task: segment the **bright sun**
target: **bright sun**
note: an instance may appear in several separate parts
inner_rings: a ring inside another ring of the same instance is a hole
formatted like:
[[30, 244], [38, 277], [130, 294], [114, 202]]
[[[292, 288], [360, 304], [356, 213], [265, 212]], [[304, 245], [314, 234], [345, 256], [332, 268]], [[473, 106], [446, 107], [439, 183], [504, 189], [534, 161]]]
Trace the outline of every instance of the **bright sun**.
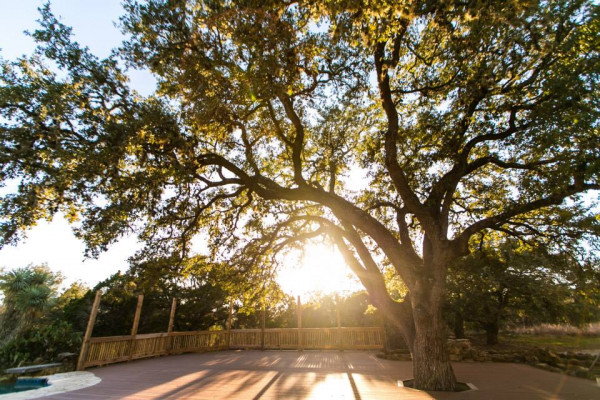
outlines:
[[284, 265], [278, 273], [277, 280], [283, 291], [289, 294], [305, 297], [315, 293], [329, 294], [356, 291], [362, 288], [359, 282], [351, 273], [340, 254], [334, 248], [321, 244], [309, 244], [305, 247], [303, 256], [300, 252], [291, 252], [286, 258]]

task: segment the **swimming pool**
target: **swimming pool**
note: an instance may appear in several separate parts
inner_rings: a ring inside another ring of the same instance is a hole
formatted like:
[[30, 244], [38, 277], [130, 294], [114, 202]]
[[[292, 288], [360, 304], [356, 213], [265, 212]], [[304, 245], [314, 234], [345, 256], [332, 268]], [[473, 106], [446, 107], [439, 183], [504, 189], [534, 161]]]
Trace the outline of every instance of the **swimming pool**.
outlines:
[[27, 378], [23, 377], [18, 379], [14, 382], [0, 382], [0, 394], [3, 394], [19, 392], [36, 389], [49, 386], [48, 378]]

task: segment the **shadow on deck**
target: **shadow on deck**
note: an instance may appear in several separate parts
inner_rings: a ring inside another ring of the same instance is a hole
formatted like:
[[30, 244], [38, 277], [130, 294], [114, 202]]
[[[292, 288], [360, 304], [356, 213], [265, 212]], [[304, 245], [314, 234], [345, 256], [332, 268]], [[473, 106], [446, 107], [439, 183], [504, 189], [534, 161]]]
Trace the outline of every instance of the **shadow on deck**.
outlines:
[[397, 381], [412, 377], [411, 364], [407, 362], [380, 360], [371, 352], [345, 351], [224, 351], [208, 353], [198, 353], [148, 359], [90, 370], [103, 380], [99, 385], [47, 398], [52, 399], [261, 399], [384, 399], [390, 398], [417, 399], [595, 399], [600, 398], [600, 388], [593, 382], [536, 369], [525, 365], [489, 363], [459, 363], [453, 364], [459, 380], [473, 383], [480, 390], [458, 393], [424, 392], [398, 386]]

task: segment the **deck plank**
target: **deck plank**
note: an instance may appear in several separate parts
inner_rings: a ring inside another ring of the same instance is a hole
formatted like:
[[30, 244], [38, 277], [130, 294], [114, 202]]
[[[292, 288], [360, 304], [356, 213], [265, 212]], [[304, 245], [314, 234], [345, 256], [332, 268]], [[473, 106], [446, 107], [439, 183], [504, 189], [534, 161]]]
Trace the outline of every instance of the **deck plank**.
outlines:
[[410, 363], [377, 359], [371, 352], [347, 351], [224, 351], [208, 353], [187, 354], [128, 362], [89, 370], [103, 379], [98, 385], [75, 391], [47, 397], [45, 399], [79, 400], [134, 399], [144, 400], [157, 399], [193, 399], [198, 400], [239, 399], [267, 400], [276, 399], [339, 399], [343, 400], [388, 399], [463, 399], [516, 400], [557, 399], [590, 400], [600, 398], [600, 388], [593, 382], [536, 369], [525, 365], [489, 363], [455, 363], [454, 367], [459, 380], [474, 383], [480, 390], [460, 393], [425, 392], [399, 387], [396, 382], [400, 379], [409, 379], [412, 375]]

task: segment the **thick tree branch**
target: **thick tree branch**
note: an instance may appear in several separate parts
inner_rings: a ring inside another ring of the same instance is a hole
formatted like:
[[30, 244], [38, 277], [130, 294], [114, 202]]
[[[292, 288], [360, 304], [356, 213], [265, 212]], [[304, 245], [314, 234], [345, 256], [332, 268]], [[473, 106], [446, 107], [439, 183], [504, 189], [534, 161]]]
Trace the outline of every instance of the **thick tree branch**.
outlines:
[[[359, 262], [344, 240], [345, 237], [353, 246], [357, 244], [355, 248], [359, 254], [365, 250], [358, 250], [365, 247], [361, 240], [356, 241], [348, 236], [348, 231], [345, 231], [338, 227], [332, 227], [328, 233], [334, 240], [338, 249], [342, 255], [346, 263], [360, 280], [367, 290], [369, 294], [371, 302], [377, 307], [387, 311], [386, 317], [402, 330], [406, 338], [415, 338], [415, 326], [412, 314], [411, 304], [408, 294], [402, 302], [394, 301], [390, 296], [381, 273], [378, 269], [376, 273], [371, 271]], [[413, 351], [413, 344], [410, 339], [406, 341], [412, 354]]]
[[495, 228], [509, 221], [512, 217], [546, 207], [560, 204], [569, 196], [589, 190], [600, 190], [600, 184], [590, 184], [578, 183], [580, 184], [570, 185], [563, 190], [531, 202], [512, 206], [502, 213], [489, 217], [483, 219], [474, 223], [465, 229], [457, 238], [453, 240], [454, 250], [457, 254], [466, 254], [468, 250], [468, 242], [471, 236], [485, 229], [491, 228]]
[[240, 122], [238, 125], [241, 131], [241, 135], [244, 146], [244, 148], [246, 159], [255, 174], [258, 175], [260, 174], [259, 168], [256, 162], [253, 152], [253, 143], [250, 143], [248, 136], [248, 133], [244, 124]]
[[385, 42], [381, 42], [376, 45], [374, 56], [375, 64], [380, 97], [388, 122], [388, 129], [385, 135], [385, 165], [395, 186], [403, 200], [408, 211], [420, 217], [426, 217], [426, 211], [416, 195], [409, 185], [408, 180], [397, 159], [397, 146], [399, 123], [398, 114], [392, 96], [390, 85], [390, 81], [385, 60]]
[[267, 108], [269, 112], [269, 115], [273, 123], [275, 130], [276, 135], [289, 147], [293, 147], [293, 143], [287, 138], [275, 113], [273, 106], [269, 100], [267, 103]]
[[303, 123], [294, 109], [292, 100], [286, 94], [280, 94], [278, 97], [284, 107], [286, 114], [294, 126], [296, 134], [292, 143], [292, 158], [294, 173], [294, 180], [298, 186], [305, 186], [306, 182], [302, 175], [302, 152], [304, 145], [304, 139], [305, 135]]
[[398, 226], [398, 231], [400, 238], [400, 245], [405, 247], [406, 251], [410, 251], [414, 254], [413, 258], [418, 259], [419, 257], [414, 249], [412, 241], [410, 237], [408, 225], [405, 218], [406, 218], [407, 212], [404, 208], [397, 205], [393, 203], [385, 201], [380, 201], [367, 208], [367, 211], [383, 207], [389, 207], [394, 209], [396, 214], [396, 222]]
[[[385, 286], [385, 282], [381, 273], [370, 257], [363, 259], [361, 255], [361, 251], [355, 246], [364, 247], [364, 245], [360, 239], [356, 240], [356, 238], [351, 239], [348, 231], [335, 226], [328, 227], [328, 233], [334, 240], [338, 249], [342, 255], [347, 264], [365, 287], [370, 294], [377, 293], [379, 296], [375, 304], [380, 305], [382, 301], [394, 301], [390, 298]], [[356, 258], [350, 249], [345, 243], [344, 238], [353, 244], [360, 258], [362, 263]]]
[[398, 239], [379, 221], [371, 216], [368, 212], [361, 209], [352, 203], [337, 195], [316, 187], [308, 186], [296, 188], [286, 188], [263, 176], [251, 176], [223, 157], [215, 154], [207, 154], [198, 158], [201, 163], [221, 165], [239, 177], [244, 183], [248, 187], [264, 199], [275, 199], [295, 201], [310, 201], [328, 207], [336, 215], [364, 232], [372, 238], [386, 255], [404, 279], [409, 279], [414, 273], [413, 271], [422, 265], [422, 261], [411, 246], [399, 245]]
[[433, 187], [428, 198], [426, 203], [430, 204], [433, 208], [437, 209], [437, 205], [441, 203], [440, 216], [445, 216], [444, 222], [445, 226], [441, 233], [445, 233], [447, 229], [447, 218], [452, 202], [452, 197], [460, 180], [477, 169], [490, 162], [482, 158], [469, 164], [469, 154], [476, 145], [482, 142], [490, 140], [501, 140], [507, 138], [518, 131], [525, 128], [515, 124], [517, 109], [513, 107], [510, 112], [509, 123], [509, 127], [502, 132], [486, 134], [478, 136], [470, 140], [463, 148], [460, 152], [458, 160], [451, 170], [444, 175]]

